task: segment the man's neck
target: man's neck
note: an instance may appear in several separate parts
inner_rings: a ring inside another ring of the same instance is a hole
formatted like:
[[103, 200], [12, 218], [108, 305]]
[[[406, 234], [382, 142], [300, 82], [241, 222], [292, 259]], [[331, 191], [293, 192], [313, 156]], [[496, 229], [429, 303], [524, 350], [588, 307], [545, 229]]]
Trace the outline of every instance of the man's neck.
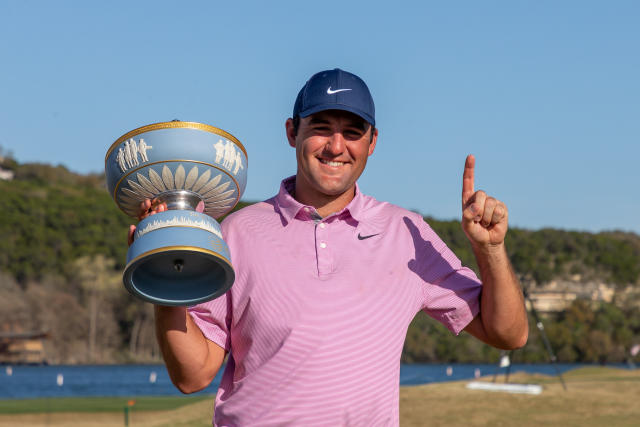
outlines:
[[303, 191], [298, 191], [296, 179], [296, 187], [294, 187], [292, 196], [299, 202], [305, 205], [312, 206], [314, 207], [319, 215], [324, 218], [342, 210], [351, 202], [355, 196], [355, 186], [343, 193], [335, 196], [323, 194], [309, 189], [299, 189]]

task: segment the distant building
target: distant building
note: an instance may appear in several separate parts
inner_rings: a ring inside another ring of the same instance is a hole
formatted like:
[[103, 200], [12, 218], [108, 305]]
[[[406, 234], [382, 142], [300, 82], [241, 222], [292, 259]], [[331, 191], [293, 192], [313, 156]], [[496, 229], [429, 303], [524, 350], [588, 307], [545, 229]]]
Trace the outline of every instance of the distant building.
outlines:
[[0, 364], [46, 364], [47, 360], [44, 348], [44, 340], [48, 338], [47, 332], [26, 332], [22, 333], [0, 332]]
[[14, 179], [15, 173], [11, 170], [5, 169], [0, 166], [0, 179], [10, 181]]
[[580, 276], [577, 275], [569, 280], [554, 280], [541, 286], [526, 286], [530, 289], [529, 297], [536, 310], [542, 313], [557, 313], [565, 310], [577, 299], [584, 299], [592, 301], [594, 303], [602, 302], [611, 303], [615, 295], [616, 291], [614, 286], [592, 281], [582, 282]]
[[[535, 292], [530, 293], [529, 297], [535, 308], [538, 312], [545, 313], [550, 313], [561, 312], [568, 308], [577, 297], [576, 293], [570, 292], [546, 292]], [[528, 305], [527, 309], [531, 309]]]

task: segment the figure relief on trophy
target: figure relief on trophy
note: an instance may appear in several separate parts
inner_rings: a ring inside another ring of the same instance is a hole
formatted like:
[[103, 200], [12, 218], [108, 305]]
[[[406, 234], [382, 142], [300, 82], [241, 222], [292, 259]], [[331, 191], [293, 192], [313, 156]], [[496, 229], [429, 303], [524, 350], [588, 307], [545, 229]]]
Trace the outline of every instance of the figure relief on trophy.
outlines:
[[104, 158], [108, 189], [119, 208], [129, 216], [138, 218], [141, 203], [147, 199], [166, 204], [167, 210], [145, 218], [137, 225], [134, 240], [128, 251], [123, 279], [126, 289], [139, 298], [160, 305], [188, 306], [219, 297], [231, 287], [235, 277], [228, 248], [224, 240], [217, 219], [231, 211], [239, 201], [246, 186], [248, 157], [244, 147], [237, 138], [225, 131], [206, 124], [173, 120], [140, 127], [123, 135], [112, 144]]
[[135, 139], [131, 138], [125, 142], [123, 146], [119, 148], [118, 152], [116, 156], [116, 160], [122, 172], [126, 172], [130, 168], [137, 166], [142, 162], [149, 162], [147, 151], [153, 148], [153, 147], [146, 144], [142, 137], [137, 143]]
[[244, 169], [240, 150], [237, 150], [232, 142], [226, 139], [224, 143], [221, 138], [214, 146], [215, 150], [215, 163], [221, 164], [235, 175], [237, 175], [240, 169]]

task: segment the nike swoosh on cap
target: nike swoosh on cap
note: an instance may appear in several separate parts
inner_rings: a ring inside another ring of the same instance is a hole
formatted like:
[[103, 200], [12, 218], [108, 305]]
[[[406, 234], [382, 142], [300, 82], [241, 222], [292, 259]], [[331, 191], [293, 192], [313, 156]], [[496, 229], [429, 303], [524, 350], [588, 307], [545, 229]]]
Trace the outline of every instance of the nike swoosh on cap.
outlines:
[[327, 90], [327, 94], [331, 95], [340, 92], [353, 90], [349, 88], [348, 88], [333, 90], [332, 90], [330, 86]]

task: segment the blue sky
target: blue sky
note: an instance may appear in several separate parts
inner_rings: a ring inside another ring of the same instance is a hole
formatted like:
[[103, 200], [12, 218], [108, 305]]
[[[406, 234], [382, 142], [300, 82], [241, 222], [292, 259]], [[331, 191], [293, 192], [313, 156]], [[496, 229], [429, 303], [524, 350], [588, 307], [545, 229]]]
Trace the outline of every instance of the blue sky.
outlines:
[[466, 153], [476, 154], [476, 186], [508, 204], [512, 226], [534, 229], [548, 227], [595, 231], [618, 229], [640, 232], [640, 171], [640, 2], [631, 1], [532, 1], [380, 2], [370, 1], [276, 2], [217, 1], [153, 2], [20, 1], [0, 0], [0, 146], [21, 161], [63, 164], [77, 173], [97, 172], [103, 169], [105, 151], [118, 136], [145, 124], [176, 119], [202, 122], [227, 130], [243, 142], [249, 154], [249, 182], [243, 199], [256, 200], [273, 196], [282, 178], [295, 173], [295, 157], [284, 136], [284, 121], [290, 116], [296, 93], [313, 72], [338, 67], [354, 72], [368, 83], [376, 103], [380, 140], [360, 182], [363, 192], [443, 220], [460, 217], [461, 177]]

